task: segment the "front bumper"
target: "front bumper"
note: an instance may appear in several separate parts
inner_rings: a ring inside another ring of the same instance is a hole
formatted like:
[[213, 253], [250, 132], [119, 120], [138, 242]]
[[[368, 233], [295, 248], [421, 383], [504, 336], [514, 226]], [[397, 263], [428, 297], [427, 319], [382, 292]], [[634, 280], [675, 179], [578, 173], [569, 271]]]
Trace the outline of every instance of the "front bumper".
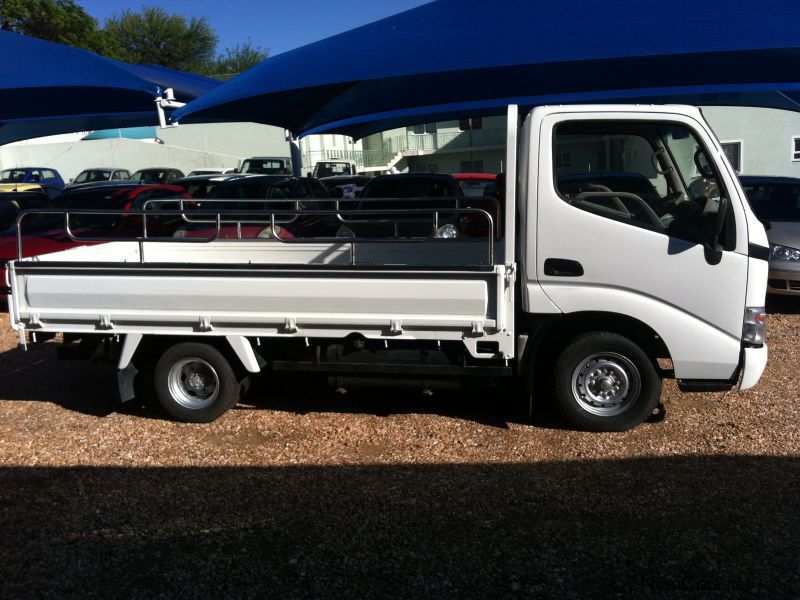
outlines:
[[770, 262], [767, 292], [768, 294], [787, 295], [800, 295], [800, 263], [780, 263]]
[[758, 348], [748, 347], [744, 348], [743, 357], [742, 379], [739, 388], [741, 392], [749, 389], [756, 385], [763, 373], [766, 367], [768, 355], [767, 345], [765, 344]]

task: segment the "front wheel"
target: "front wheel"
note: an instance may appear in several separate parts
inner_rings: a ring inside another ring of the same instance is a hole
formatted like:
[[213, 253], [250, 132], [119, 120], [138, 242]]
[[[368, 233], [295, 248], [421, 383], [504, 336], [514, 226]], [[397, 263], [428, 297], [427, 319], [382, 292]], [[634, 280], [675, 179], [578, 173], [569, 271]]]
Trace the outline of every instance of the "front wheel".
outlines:
[[228, 360], [214, 347], [204, 343], [186, 342], [171, 346], [157, 362], [155, 370], [155, 387], [158, 399], [165, 410], [180, 421], [199, 423], [211, 422], [223, 414], [239, 400], [242, 383], [237, 377]]
[[593, 332], [579, 336], [565, 349], [556, 362], [554, 377], [555, 396], [560, 413], [575, 427], [590, 431], [623, 431], [637, 426], [651, 415], [659, 400], [661, 389], [661, 379], [652, 361], [639, 346], [624, 336], [609, 332]]

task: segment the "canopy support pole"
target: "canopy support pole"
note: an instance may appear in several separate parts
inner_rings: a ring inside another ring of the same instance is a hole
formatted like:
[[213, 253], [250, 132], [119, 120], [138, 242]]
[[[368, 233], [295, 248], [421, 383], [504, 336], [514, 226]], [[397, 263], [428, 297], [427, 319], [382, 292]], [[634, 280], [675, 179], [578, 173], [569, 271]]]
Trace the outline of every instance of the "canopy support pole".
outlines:
[[515, 254], [516, 224], [515, 226], [517, 202], [516, 196], [517, 180], [517, 165], [518, 123], [519, 107], [512, 104], [507, 107], [507, 133], [506, 150], [505, 183], [504, 222], [504, 237], [505, 241], [504, 252], [504, 264], [509, 268], [513, 268], [516, 259]]
[[290, 147], [290, 154], [292, 166], [292, 175], [298, 177], [302, 177], [302, 156], [298, 139], [294, 136], [292, 132], [287, 129], [285, 131], [285, 138]]

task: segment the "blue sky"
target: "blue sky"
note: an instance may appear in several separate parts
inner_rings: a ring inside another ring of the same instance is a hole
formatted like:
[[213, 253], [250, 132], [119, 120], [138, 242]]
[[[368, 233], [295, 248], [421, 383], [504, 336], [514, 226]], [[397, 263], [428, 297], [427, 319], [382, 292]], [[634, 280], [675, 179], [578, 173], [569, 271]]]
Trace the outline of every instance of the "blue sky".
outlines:
[[126, 9], [137, 11], [144, 5], [160, 6], [169, 12], [191, 17], [206, 16], [219, 38], [219, 51], [250, 38], [255, 45], [267, 48], [274, 55], [400, 12], [427, 3], [428, 0], [287, 0], [280, 1], [242, 0], [172, 0], [168, 2], [133, 2], [129, 0], [78, 0], [79, 4], [102, 24], [109, 17]]

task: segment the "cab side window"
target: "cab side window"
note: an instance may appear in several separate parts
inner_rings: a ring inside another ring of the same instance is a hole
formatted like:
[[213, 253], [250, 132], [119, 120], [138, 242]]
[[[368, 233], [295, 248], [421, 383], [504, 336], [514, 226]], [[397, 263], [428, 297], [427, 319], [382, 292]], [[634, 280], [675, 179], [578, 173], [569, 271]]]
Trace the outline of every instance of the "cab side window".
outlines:
[[[682, 125], [651, 122], [602, 121], [573, 121], [556, 126], [553, 153], [555, 187], [560, 197], [575, 208], [609, 219], [695, 243], [708, 241], [723, 192], [719, 178], [705, 158], [705, 151], [692, 132]], [[728, 237], [732, 235], [733, 227], [727, 227]], [[732, 213], [725, 218], [732, 221]]]

